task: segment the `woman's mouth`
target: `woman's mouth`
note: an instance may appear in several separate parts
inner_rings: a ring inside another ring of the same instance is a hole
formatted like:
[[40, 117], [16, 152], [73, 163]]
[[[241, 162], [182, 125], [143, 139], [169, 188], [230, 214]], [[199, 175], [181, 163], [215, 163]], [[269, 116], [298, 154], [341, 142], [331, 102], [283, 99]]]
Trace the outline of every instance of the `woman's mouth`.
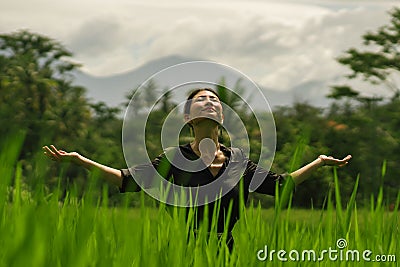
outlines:
[[211, 107], [206, 107], [208, 108], [203, 109], [203, 111], [212, 111], [216, 112], [216, 110], [215, 109]]

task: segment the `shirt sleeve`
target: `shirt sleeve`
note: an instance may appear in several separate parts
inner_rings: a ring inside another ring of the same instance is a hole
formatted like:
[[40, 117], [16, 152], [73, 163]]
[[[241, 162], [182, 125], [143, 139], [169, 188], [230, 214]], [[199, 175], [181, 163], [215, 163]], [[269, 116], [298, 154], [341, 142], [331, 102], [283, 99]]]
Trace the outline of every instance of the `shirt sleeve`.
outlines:
[[255, 192], [275, 196], [276, 190], [276, 186], [278, 186], [279, 191], [282, 191], [285, 186], [287, 188], [285, 190], [294, 191], [294, 183], [290, 175], [286, 174], [278, 174], [260, 167], [252, 161], [248, 159], [246, 170], [244, 175], [248, 175], [252, 178], [252, 183], [258, 183], [258, 181], [262, 181], [260, 185], [253, 191]]
[[[119, 189], [121, 193], [128, 192], [137, 192], [144, 188], [149, 188], [153, 186], [155, 181], [154, 177], [157, 173], [164, 177], [168, 177], [171, 171], [171, 167], [164, 153], [157, 157], [149, 163], [136, 165], [136, 166], [125, 169], [121, 169], [122, 181], [122, 185]], [[139, 186], [137, 180], [141, 181]], [[134, 180], [138, 177], [139, 179]]]

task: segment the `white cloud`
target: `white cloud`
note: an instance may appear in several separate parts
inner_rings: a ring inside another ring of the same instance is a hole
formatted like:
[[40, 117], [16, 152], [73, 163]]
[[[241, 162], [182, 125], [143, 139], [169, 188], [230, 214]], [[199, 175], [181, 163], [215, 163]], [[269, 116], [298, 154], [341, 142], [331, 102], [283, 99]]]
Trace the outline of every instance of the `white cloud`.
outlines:
[[374, 29], [388, 21], [387, 10], [394, 4], [388, 1], [371, 2], [361, 1], [250, 1], [170, 1], [163, 4], [155, 1], [139, 1], [121, 0], [113, 1], [97, 0], [56, 2], [48, 0], [27, 1], [17, 0], [7, 0], [0, 5], [0, 31], [6, 32], [20, 28], [28, 28], [58, 39], [74, 52], [76, 60], [82, 63], [85, 71], [97, 75], [109, 75], [130, 70], [153, 59], [174, 54], [195, 58], [202, 58], [216, 61], [230, 65], [242, 71], [263, 86], [284, 90], [304, 82], [315, 80], [329, 80], [343, 74], [344, 69], [333, 59], [352, 46], [359, 46], [361, 42], [360, 36], [368, 29]]
[[122, 37], [121, 30], [121, 25], [115, 18], [111, 17], [104, 17], [85, 22], [80, 28], [80, 29], [71, 36], [70, 45], [70, 49], [89, 56], [101, 56], [107, 54], [107, 51], [115, 49], [118, 45]]

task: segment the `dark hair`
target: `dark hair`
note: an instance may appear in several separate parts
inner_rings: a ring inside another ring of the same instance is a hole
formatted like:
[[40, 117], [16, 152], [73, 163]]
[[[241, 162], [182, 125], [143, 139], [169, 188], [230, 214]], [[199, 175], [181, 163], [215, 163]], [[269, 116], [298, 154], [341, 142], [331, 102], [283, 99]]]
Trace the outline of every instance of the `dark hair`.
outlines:
[[200, 92], [204, 91], [208, 91], [214, 94], [218, 97], [218, 99], [220, 98], [217, 92], [214, 90], [210, 88], [199, 88], [192, 90], [188, 97], [184, 106], [184, 114], [190, 114], [190, 109], [193, 97]]

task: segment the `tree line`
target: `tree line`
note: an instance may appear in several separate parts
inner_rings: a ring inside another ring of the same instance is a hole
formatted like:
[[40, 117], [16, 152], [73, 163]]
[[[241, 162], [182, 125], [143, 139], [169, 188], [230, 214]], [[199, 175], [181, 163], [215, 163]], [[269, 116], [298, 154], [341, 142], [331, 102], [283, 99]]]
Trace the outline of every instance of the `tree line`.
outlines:
[[[50, 191], [58, 186], [67, 192], [72, 186], [83, 192], [88, 183], [87, 172], [75, 166], [57, 166], [48, 162], [44, 163], [40, 148], [45, 144], [53, 143], [71, 151], [75, 150], [105, 164], [120, 168], [126, 167], [121, 145], [122, 118], [118, 115], [122, 108], [126, 107], [135, 90], [126, 96], [127, 102], [118, 107], [109, 107], [104, 102], [93, 103], [86, 98], [86, 88], [74, 85], [72, 73], [81, 66], [73, 62], [71, 52], [56, 40], [27, 30], [14, 32], [0, 35], [0, 122], [0, 143], [3, 147], [18, 132], [24, 136], [18, 160], [22, 166], [24, 185], [31, 191], [39, 181], [44, 182]], [[362, 88], [352, 88], [347, 85], [332, 85], [329, 97], [333, 100], [328, 108], [317, 108], [305, 102], [277, 108], [273, 111], [277, 132], [277, 145], [272, 169], [276, 172], [285, 172], [313, 159], [320, 154], [330, 154], [340, 158], [352, 153], [353, 158], [347, 167], [337, 170], [343, 195], [348, 197], [358, 176], [360, 181], [357, 197], [360, 203], [368, 202], [378, 194], [379, 188], [383, 186], [387, 205], [394, 202], [399, 192], [400, 163], [400, 89], [395, 82], [400, 68], [400, 9], [396, 8], [389, 12], [391, 19], [390, 23], [364, 35], [364, 50], [351, 48], [342, 55], [338, 55], [337, 61], [351, 69], [350, 79], [360, 77], [377, 87], [384, 86], [393, 93], [388, 99], [382, 96], [366, 97], [361, 95]], [[321, 168], [295, 192], [293, 205], [305, 207], [321, 207], [333, 182], [332, 169]], [[240, 104], [239, 96], [242, 89], [239, 80], [235, 89], [236, 95], [224, 89], [224, 81], [222, 76], [216, 89], [221, 95], [221, 100], [233, 108], [245, 122], [251, 142], [251, 158], [256, 159], [261, 145], [259, 128], [254, 116]], [[147, 148], [150, 158], [160, 154], [159, 134], [165, 116], [177, 105], [167, 92], [150, 114], [151, 121], [146, 132]], [[152, 81], [137, 102], [135, 112], [148, 108], [155, 101], [153, 92], [158, 86]], [[271, 201], [268, 197], [254, 194], [251, 199], [267, 204]], [[190, 137], [189, 128], [183, 131], [182, 142], [186, 142]], [[64, 178], [59, 182], [60, 168]], [[229, 142], [229, 137], [224, 134], [224, 142]]]

